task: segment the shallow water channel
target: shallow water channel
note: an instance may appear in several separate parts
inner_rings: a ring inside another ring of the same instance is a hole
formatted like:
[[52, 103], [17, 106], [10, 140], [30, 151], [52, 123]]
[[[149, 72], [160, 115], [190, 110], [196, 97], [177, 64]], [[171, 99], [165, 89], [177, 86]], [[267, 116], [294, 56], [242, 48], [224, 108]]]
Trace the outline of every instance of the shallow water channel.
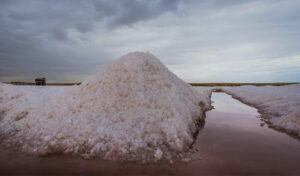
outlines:
[[7, 150], [1, 150], [0, 155], [0, 175], [39, 175], [43, 174], [60, 175], [71, 175], [76, 174], [89, 175], [93, 174], [110, 175], [198, 175], [202, 174], [211, 175], [251, 175], [255, 174], [264, 175], [300, 175], [300, 141], [290, 137], [287, 135], [269, 128], [259, 119], [259, 115], [255, 109], [243, 104], [224, 93], [213, 93], [212, 99], [214, 102], [215, 109], [206, 113], [206, 120], [204, 128], [200, 131], [193, 147], [194, 152], [190, 156], [191, 160], [188, 162], [176, 161], [172, 164], [166, 161], [150, 164], [128, 163], [122, 163], [110, 162], [96, 159], [90, 160], [86, 160], [69, 156], [58, 156], [36, 157], [24, 155], [15, 151]]
[[277, 175], [300, 175], [300, 141], [289, 136], [281, 132], [276, 131], [270, 128], [260, 120], [259, 115], [256, 109], [243, 104], [239, 101], [224, 93], [213, 93], [212, 98], [215, 109], [206, 113], [206, 123], [204, 129], [199, 133], [195, 147], [199, 148], [199, 155], [203, 156], [203, 161], [199, 162], [199, 165], [205, 162], [214, 173], [242, 174]]

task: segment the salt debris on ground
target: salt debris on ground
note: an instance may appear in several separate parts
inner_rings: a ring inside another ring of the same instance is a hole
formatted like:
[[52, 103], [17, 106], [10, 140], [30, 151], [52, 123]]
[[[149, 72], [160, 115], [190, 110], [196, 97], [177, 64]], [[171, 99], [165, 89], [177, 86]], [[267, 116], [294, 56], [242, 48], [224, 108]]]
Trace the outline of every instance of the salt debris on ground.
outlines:
[[268, 119], [268, 120], [272, 126], [279, 129], [283, 129], [288, 132], [296, 135], [300, 137], [300, 83], [295, 85], [281, 86], [263, 86], [259, 87], [251, 86], [229, 87], [223, 87], [222, 89], [227, 93], [247, 104], [251, 105], [257, 108], [264, 118]]
[[211, 108], [210, 96], [211, 90], [200, 93], [184, 82], [166, 68], [156, 57], [149, 53], [134, 52], [126, 55], [115, 61], [108, 64], [99, 74], [77, 86], [67, 88], [47, 87], [0, 85], [0, 136], [8, 145], [20, 145], [24, 152], [41, 155], [57, 153], [79, 155], [85, 158], [99, 157], [107, 160], [140, 161], [154, 161], [162, 159], [170, 159], [187, 151], [194, 140], [194, 134], [199, 130], [198, 123], [204, 119], [203, 113]]

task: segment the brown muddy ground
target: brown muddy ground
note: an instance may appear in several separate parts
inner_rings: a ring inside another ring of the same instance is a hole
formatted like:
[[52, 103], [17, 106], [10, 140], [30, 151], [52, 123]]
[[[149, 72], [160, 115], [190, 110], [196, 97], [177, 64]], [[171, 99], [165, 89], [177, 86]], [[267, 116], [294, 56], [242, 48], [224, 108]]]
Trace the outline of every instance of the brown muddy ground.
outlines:
[[190, 155], [191, 159], [189, 162], [175, 161], [172, 165], [165, 161], [151, 164], [127, 163], [120, 163], [104, 161], [98, 159], [86, 160], [70, 156], [56, 156], [40, 157], [26, 156], [16, 151], [4, 149], [0, 149], [0, 175], [300, 175], [300, 141], [297, 140], [277, 131], [270, 129], [259, 120], [257, 111], [255, 109], [245, 105], [223, 93], [213, 93], [213, 98], [215, 109], [207, 113], [206, 123], [203, 129], [201, 130], [193, 147], [195, 151]]

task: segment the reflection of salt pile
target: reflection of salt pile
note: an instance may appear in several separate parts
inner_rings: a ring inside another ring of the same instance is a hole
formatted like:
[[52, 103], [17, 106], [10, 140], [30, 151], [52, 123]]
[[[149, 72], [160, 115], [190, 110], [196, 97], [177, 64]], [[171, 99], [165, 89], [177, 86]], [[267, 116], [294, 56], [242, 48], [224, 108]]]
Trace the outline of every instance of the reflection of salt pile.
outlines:
[[188, 85], [174, 75], [157, 59], [149, 53], [134, 52], [126, 55], [111, 63], [98, 75], [76, 87], [61, 94], [53, 104], [43, 107], [33, 114], [29, 113], [16, 128], [21, 131], [13, 139], [27, 140], [23, 146], [24, 151], [40, 154], [55, 153], [63, 153], [78, 154], [85, 157], [101, 157], [112, 160], [154, 160], [164, 158], [169, 159], [173, 155], [184, 151], [193, 143], [193, 135], [197, 130], [197, 122], [203, 118], [202, 113], [210, 108], [210, 101], [209, 96], [201, 97]]

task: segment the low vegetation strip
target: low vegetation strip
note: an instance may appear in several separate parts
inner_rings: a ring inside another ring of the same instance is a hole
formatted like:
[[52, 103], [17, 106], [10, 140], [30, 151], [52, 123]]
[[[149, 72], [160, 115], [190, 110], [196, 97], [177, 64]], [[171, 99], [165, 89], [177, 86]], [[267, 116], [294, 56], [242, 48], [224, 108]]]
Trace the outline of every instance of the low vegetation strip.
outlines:
[[282, 86], [296, 84], [300, 84], [296, 82], [288, 82], [286, 83], [189, 83], [190, 85], [195, 86], [205, 86], [209, 87], [220, 86], [233, 86], [231, 87], [238, 86], [250, 85], [255, 86], [268, 86], [266, 85], [275, 86]]
[[[271, 85], [272, 86], [283, 86], [287, 85], [300, 84], [296, 82], [286, 82], [284, 83], [188, 83], [192, 86], [204, 86], [208, 87], [221, 86], [242, 86], [246, 85], [261, 86]], [[78, 82], [76, 83], [47, 83], [47, 86], [67, 86], [80, 85], [81, 83], [82, 82]], [[7, 82], [7, 84], [20, 85], [35, 85], [35, 83], [33, 82]]]
[[[80, 82], [76, 83], [48, 83], [45, 85], [50, 86], [68, 86], [79, 85], [82, 83]], [[6, 82], [7, 84], [20, 85], [35, 85], [35, 83], [33, 82]]]

